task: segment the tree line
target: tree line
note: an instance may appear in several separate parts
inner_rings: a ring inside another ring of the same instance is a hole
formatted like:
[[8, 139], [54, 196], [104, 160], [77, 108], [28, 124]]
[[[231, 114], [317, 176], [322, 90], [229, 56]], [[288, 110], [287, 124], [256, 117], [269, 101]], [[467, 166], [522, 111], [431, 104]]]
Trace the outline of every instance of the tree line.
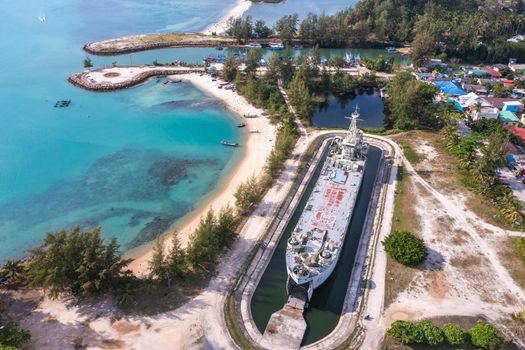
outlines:
[[501, 7], [497, 1], [465, 0], [458, 1], [442, 0], [427, 2], [408, 0], [361, 0], [354, 7], [340, 11], [332, 15], [310, 14], [300, 22], [296, 14], [286, 15], [277, 20], [272, 29], [262, 21], [256, 21], [254, 26], [251, 17], [230, 19], [227, 34], [241, 41], [257, 38], [277, 37], [286, 42], [294, 39], [303, 43], [325, 47], [345, 47], [359, 45], [411, 44], [413, 62], [420, 63], [436, 55], [441, 55], [442, 58], [502, 62], [512, 57], [525, 57], [525, 43], [508, 43], [507, 38], [525, 31], [524, 0], [513, 1], [512, 9]]

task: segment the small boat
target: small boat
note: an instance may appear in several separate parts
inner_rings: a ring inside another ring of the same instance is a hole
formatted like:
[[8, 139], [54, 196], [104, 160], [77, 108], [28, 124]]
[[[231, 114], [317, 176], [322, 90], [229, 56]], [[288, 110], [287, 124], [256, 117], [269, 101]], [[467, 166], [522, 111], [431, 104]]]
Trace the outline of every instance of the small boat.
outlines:
[[387, 47], [386, 50], [388, 53], [394, 53], [396, 52], [396, 48], [394, 47]]
[[42, 16], [38, 16], [38, 20], [41, 22], [45, 22], [46, 20], [46, 16], [44, 15], [40, 15]]
[[250, 133], [255, 134], [256, 133], [260, 133], [260, 131], [258, 130], [251, 130]]
[[171, 83], [174, 84], [178, 83], [182, 83], [182, 80], [180, 79], [178, 80], [172, 80]]
[[244, 114], [244, 118], [259, 118], [257, 117], [259, 116], [255, 115]]
[[236, 147], [240, 146], [239, 145], [239, 144], [235, 142], [225, 141], [221, 141], [220, 143], [225, 146]]
[[165, 85], [169, 83], [169, 80], [166, 80], [162, 83]]
[[221, 46], [215, 48], [218, 50], [221, 51], [223, 50], [223, 47], [219, 47]]
[[284, 45], [285, 44], [279, 43], [270, 43], [270, 50], [271, 50], [275, 51], [282, 50], [285, 48]]
[[246, 126], [246, 124], [244, 123], [239, 123], [241, 124], [237, 124], [237, 128], [242, 128]]

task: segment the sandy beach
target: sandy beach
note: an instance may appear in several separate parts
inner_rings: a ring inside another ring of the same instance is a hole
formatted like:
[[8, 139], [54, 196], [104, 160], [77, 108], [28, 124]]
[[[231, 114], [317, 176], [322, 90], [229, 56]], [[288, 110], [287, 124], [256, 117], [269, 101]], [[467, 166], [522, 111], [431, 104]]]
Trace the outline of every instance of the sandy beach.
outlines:
[[217, 34], [221, 34], [225, 32], [227, 28], [227, 24], [230, 17], [241, 17], [251, 6], [253, 2], [246, 0], [237, 0], [235, 6], [225, 15], [217, 22], [207, 27], [203, 32], [205, 34], [212, 34], [213, 32]]
[[[197, 204], [196, 209], [189, 213], [178, 221], [166, 234], [177, 232], [183, 245], [187, 245], [190, 237], [198, 225], [202, 216], [212, 207], [216, 212], [227, 205], [234, 206], [234, 194], [240, 184], [250, 177], [261, 173], [275, 142], [275, 127], [269, 123], [266, 117], [262, 116], [262, 110], [255, 107], [248, 103], [245, 98], [230, 90], [219, 89], [217, 82], [213, 82], [208, 75], [192, 74], [176, 75], [175, 79], [182, 79], [190, 82], [199, 89], [223, 102], [227, 108], [238, 115], [240, 121], [246, 124], [244, 137], [240, 144], [240, 158], [236, 159], [237, 164], [230, 170], [228, 175], [222, 179], [216, 190], [203, 199]], [[148, 263], [152, 255], [152, 243], [148, 243], [127, 253], [126, 257], [133, 258], [130, 268], [138, 275], [142, 275], [148, 273]], [[243, 114], [259, 115], [259, 118], [243, 118]], [[259, 133], [250, 133], [255, 130]]]

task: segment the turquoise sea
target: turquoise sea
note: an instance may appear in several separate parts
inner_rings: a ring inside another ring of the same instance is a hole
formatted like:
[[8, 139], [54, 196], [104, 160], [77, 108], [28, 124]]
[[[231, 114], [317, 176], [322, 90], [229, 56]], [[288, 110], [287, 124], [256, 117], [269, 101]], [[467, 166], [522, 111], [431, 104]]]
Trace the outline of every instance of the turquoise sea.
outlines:
[[[150, 240], [190, 210], [200, 200], [214, 189], [220, 179], [235, 162], [237, 150], [217, 145], [223, 139], [239, 141], [243, 137], [235, 126], [237, 120], [219, 102], [187, 84], [166, 85], [151, 83], [137, 88], [111, 93], [87, 92], [71, 86], [66, 79], [70, 74], [83, 69], [82, 61], [85, 56], [81, 48], [85, 42], [129, 34], [170, 30], [199, 30], [223, 15], [229, 9], [216, 0], [207, 0], [191, 3], [180, 1], [53, 0], [44, 2], [32, 0], [19, 1], [7, 0], [0, 8], [0, 77], [0, 261], [22, 255], [25, 249], [39, 244], [45, 232], [79, 224], [84, 227], [102, 225], [106, 238], [115, 234], [125, 249]], [[72, 100], [69, 108], [53, 108], [57, 100]]]
[[[87, 42], [126, 35], [157, 32], [199, 31], [221, 18], [236, 1], [204, 0], [193, 2], [178, 0], [47, 0], [5, 0], [0, 8], [0, 155], [0, 261], [22, 256], [26, 249], [40, 243], [44, 232], [70, 227], [77, 223], [83, 227], [102, 226], [105, 237], [116, 235], [123, 248], [127, 249], [152, 239], [186, 213], [214, 189], [235, 163], [238, 150], [217, 145], [223, 139], [242, 141], [242, 135], [236, 127], [236, 118], [217, 101], [187, 84], [164, 85], [152, 83], [124, 91], [105, 93], [87, 92], [71, 86], [66, 80], [70, 74], [81, 70], [85, 54], [80, 48]], [[114, 57], [92, 57], [95, 65], [108, 64], [115, 60], [120, 64], [150, 63], [154, 59], [198, 61], [204, 56], [202, 48], [154, 51]], [[330, 3], [330, 8], [343, 8], [349, 5], [348, 1], [336, 0], [307, 2], [319, 9]], [[249, 13], [255, 17], [266, 17], [272, 5], [264, 8], [257, 4]], [[72, 100], [69, 108], [53, 108], [57, 100]], [[287, 6], [297, 6], [297, 0], [287, 0]]]

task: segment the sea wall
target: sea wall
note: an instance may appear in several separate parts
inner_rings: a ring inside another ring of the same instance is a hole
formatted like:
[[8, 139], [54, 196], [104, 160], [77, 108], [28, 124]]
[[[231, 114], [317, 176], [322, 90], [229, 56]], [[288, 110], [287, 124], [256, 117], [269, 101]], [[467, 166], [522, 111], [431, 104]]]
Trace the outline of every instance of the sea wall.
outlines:
[[87, 79], [86, 76], [90, 71], [85, 71], [71, 75], [68, 79], [69, 82], [77, 87], [92, 91], [98, 91], [103, 92], [120, 90], [132, 87], [144, 82], [148, 79], [153, 77], [160, 76], [174, 75], [194, 73], [204, 73], [206, 68], [200, 67], [189, 67], [186, 69], [167, 69], [159, 68], [159, 69], [142, 72], [134, 76], [127, 80], [113, 83], [109, 82], [93, 82]]

